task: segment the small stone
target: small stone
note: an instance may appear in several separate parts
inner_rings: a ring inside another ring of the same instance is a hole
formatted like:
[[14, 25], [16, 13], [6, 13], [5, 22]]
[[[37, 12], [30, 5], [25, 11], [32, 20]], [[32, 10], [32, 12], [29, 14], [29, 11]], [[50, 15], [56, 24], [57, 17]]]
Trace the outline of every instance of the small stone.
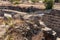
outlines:
[[12, 19], [12, 15], [10, 14], [4, 13], [4, 16], [7, 17], [11, 17]]

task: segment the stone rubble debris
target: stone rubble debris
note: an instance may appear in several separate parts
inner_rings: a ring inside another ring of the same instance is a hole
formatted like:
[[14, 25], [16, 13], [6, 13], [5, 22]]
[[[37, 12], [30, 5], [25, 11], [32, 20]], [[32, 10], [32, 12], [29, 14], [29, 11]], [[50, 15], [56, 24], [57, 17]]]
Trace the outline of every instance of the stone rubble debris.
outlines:
[[[44, 22], [43, 23], [42, 17], [46, 15], [43, 13], [38, 14], [40, 13], [35, 14], [37, 13], [33, 14], [29, 14], [22, 12], [17, 12], [18, 13], [13, 15], [13, 17], [11, 13], [11, 15], [9, 14], [5, 14], [3, 18], [0, 18], [0, 24], [1, 22], [0, 27], [0, 32], [1, 30], [0, 34], [0, 40], [1, 40], [1, 39], [4, 40], [43, 40], [41, 39], [46, 40], [55, 40], [56, 34], [56, 32], [52, 29], [48, 27], [47, 26]], [[50, 13], [50, 11], [46, 12], [49, 13]], [[11, 12], [13, 10], [8, 11]], [[2, 38], [2, 36], [4, 36], [3, 39]], [[15, 12], [16, 12], [16, 11], [15, 10]], [[53, 38], [52, 39], [52, 37], [53, 37]], [[57, 37], [57, 39], [58, 39], [58, 38]]]

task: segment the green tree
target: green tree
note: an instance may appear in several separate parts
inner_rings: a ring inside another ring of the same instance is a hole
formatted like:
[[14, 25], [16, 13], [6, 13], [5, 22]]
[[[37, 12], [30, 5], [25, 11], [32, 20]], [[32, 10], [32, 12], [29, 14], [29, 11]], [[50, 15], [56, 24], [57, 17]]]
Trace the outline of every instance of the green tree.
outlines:
[[52, 9], [53, 8], [54, 0], [46, 0], [44, 1], [46, 9]]

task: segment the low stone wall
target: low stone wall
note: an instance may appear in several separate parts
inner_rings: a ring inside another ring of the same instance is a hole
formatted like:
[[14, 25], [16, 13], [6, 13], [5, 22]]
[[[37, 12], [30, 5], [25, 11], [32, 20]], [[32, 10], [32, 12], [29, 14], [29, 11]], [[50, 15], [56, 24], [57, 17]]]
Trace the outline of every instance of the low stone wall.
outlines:
[[0, 9], [7, 9], [19, 11], [24, 12], [33, 12], [41, 10], [41, 9], [36, 8], [32, 6], [28, 7], [24, 7], [14, 6], [0, 6]]
[[42, 19], [47, 26], [48, 27], [49, 27], [56, 31], [58, 36], [60, 36], [60, 11], [58, 10], [52, 10], [51, 13], [46, 13], [43, 17], [43, 19]]

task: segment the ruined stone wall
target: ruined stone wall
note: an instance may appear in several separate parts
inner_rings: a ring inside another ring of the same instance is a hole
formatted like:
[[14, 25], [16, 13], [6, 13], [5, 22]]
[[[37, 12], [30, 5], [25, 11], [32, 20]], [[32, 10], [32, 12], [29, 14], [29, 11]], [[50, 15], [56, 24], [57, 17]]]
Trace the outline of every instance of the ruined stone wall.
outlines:
[[49, 27], [56, 31], [58, 36], [60, 36], [59, 32], [60, 34], [60, 11], [56, 10], [52, 10], [51, 13], [46, 13], [43, 17], [43, 19], [42, 19], [47, 26], [48, 27]]

